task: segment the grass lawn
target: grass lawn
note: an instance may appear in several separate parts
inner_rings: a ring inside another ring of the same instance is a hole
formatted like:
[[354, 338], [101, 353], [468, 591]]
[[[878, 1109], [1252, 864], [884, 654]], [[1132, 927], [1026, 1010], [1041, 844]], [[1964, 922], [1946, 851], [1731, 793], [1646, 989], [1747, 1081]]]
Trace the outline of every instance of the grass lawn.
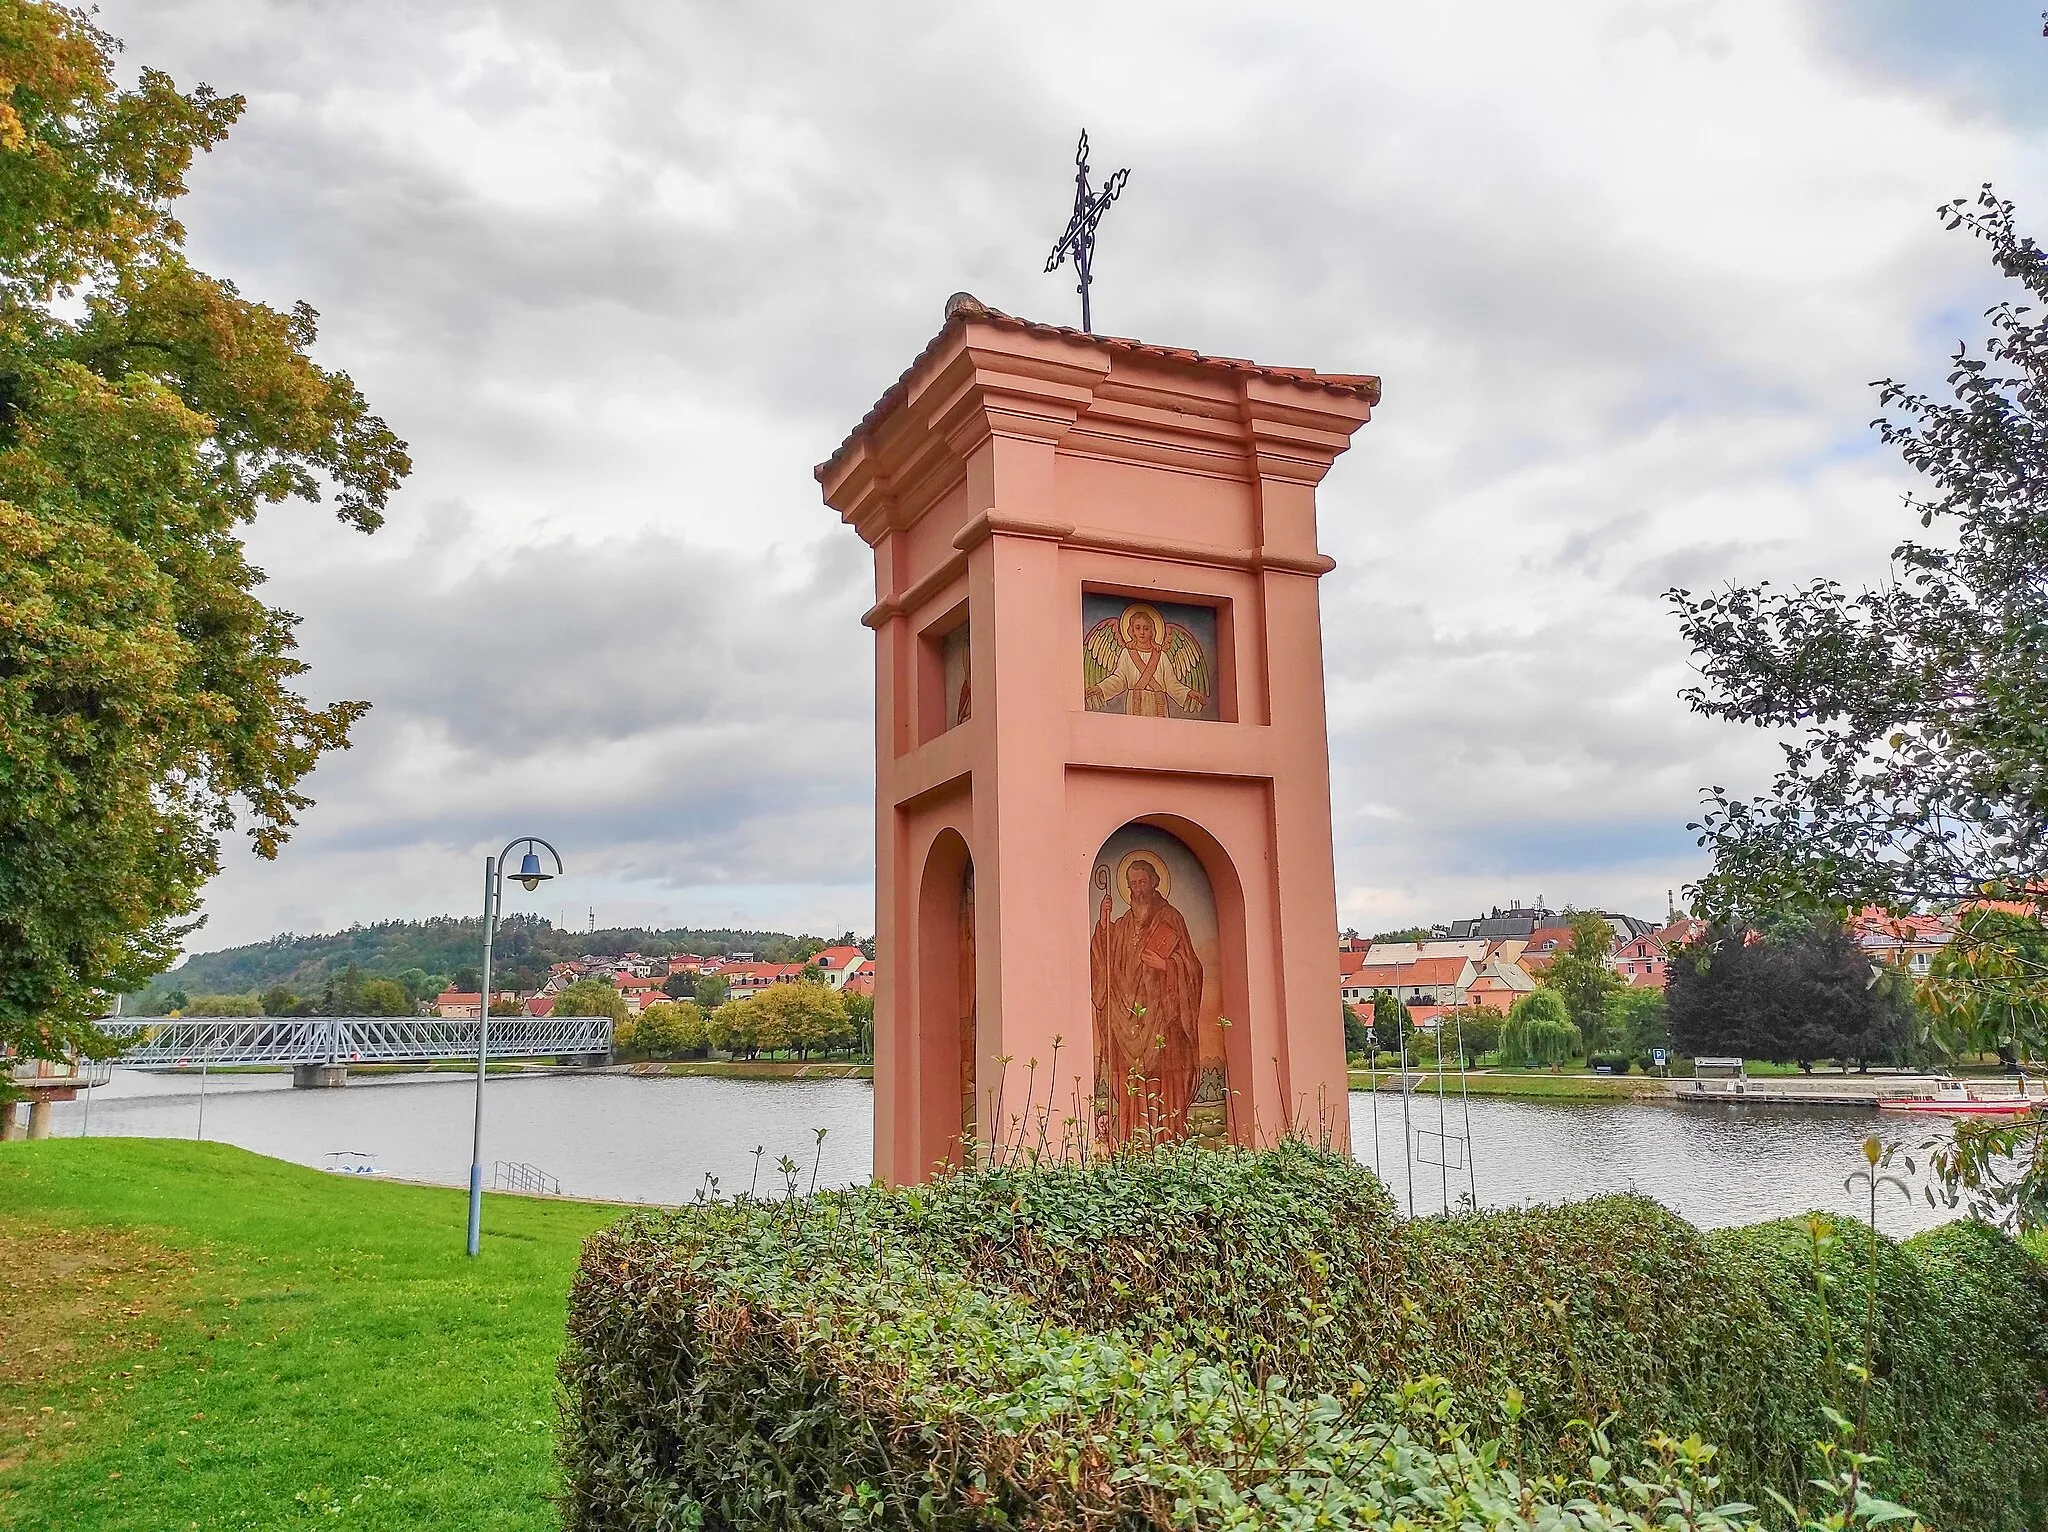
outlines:
[[873, 1065], [843, 1061], [807, 1061], [763, 1059], [743, 1060], [658, 1061], [637, 1063], [631, 1066], [634, 1073], [640, 1074], [756, 1080], [783, 1079], [873, 1079]]
[[87, 1529], [257, 1528], [316, 1523], [339, 1528], [554, 1528], [554, 1367], [564, 1325], [564, 1299], [581, 1240], [621, 1210], [565, 1201], [486, 1197], [482, 1259], [463, 1255], [464, 1193], [324, 1174], [213, 1143], [93, 1138], [0, 1144], [0, 1527]]
[[[1665, 1094], [1665, 1081], [1642, 1076], [1601, 1076], [1581, 1074], [1553, 1074], [1546, 1071], [1518, 1072], [1468, 1073], [1463, 1084], [1471, 1096], [1506, 1097], [1560, 1101], [1612, 1102], [1645, 1095], [1658, 1096]], [[1351, 1070], [1348, 1081], [1353, 1089], [1373, 1089], [1373, 1076], [1365, 1070]], [[1418, 1073], [1415, 1092], [1434, 1094], [1436, 1090], [1434, 1071]], [[1399, 1092], [1399, 1074], [1379, 1073], [1378, 1088], [1382, 1091]], [[1456, 1074], [1446, 1076], [1446, 1091], [1453, 1095], [1460, 1089]]]

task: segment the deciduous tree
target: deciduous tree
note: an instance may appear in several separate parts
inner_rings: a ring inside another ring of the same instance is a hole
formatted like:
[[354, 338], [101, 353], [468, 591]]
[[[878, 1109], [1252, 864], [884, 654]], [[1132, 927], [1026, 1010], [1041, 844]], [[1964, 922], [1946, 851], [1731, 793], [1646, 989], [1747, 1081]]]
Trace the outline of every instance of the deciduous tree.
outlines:
[[1608, 998], [1623, 985], [1607, 962], [1614, 943], [1614, 930], [1605, 917], [1594, 911], [1577, 911], [1567, 915], [1572, 940], [1559, 951], [1541, 977], [1544, 986], [1556, 992], [1564, 1001], [1571, 1021], [1577, 1028], [1588, 1052], [1603, 1049], [1609, 1042], [1606, 1023]]
[[839, 993], [826, 984], [797, 982], [770, 986], [750, 1001], [758, 1016], [758, 1046], [769, 1051], [792, 1050], [802, 1055], [843, 1045], [851, 1039], [846, 1009]]
[[753, 997], [723, 1003], [707, 1015], [707, 1031], [710, 1045], [736, 1057], [753, 1057], [761, 1047], [758, 1010]]
[[1397, 1053], [1402, 1049], [1403, 1040], [1412, 1033], [1412, 1019], [1405, 1004], [1391, 992], [1382, 990], [1375, 992], [1372, 998], [1372, 1027], [1375, 1044], [1380, 1052]]
[[1911, 1002], [1897, 978], [1878, 972], [1838, 921], [1815, 916], [1781, 918], [1765, 928], [1718, 926], [1675, 956], [1668, 969], [1667, 997], [1673, 1038], [1679, 1050], [1691, 1056], [1733, 1056], [1797, 1064], [1804, 1070], [1823, 1058], [1860, 1065], [1898, 1060], [1909, 1046], [1912, 1028]]
[[704, 1013], [692, 1001], [658, 1002], [647, 1007], [633, 1023], [628, 1049], [637, 1056], [653, 1059], [668, 1059], [703, 1053], [707, 1039]]
[[143, 68], [130, 90], [113, 79], [114, 42], [80, 13], [26, 0], [0, 0], [0, 1040], [32, 1056], [106, 1048], [90, 1023], [105, 994], [130, 991], [172, 960], [219, 857], [219, 838], [239, 819], [260, 856], [275, 856], [308, 801], [298, 786], [325, 752], [345, 746], [363, 702], [311, 706], [293, 684], [306, 667], [292, 657], [296, 618], [261, 601], [238, 533], [268, 503], [329, 496], [346, 524], [372, 531], [410, 462], [349, 379], [309, 360], [318, 318], [305, 304], [281, 314], [189, 265], [174, 208], [195, 155], [221, 142], [244, 102]]
[[1877, 385], [1882, 413], [1874, 428], [1926, 482], [1906, 507], [1935, 538], [1898, 544], [1888, 582], [1853, 595], [1827, 577], [1784, 591], [1760, 583], [1697, 596], [1683, 589], [1668, 592], [1703, 679], [1684, 698], [1701, 714], [1794, 733], [1770, 793], [1748, 800], [1711, 787], [1699, 833], [1714, 865], [1694, 891], [1699, 911], [1723, 922], [1753, 923], [1775, 909], [1905, 909], [1958, 902], [1986, 891], [2027, 891], [2048, 881], [2048, 408], [2048, 255], [2017, 232], [2013, 207], [1985, 188], [1973, 205], [1960, 199], [1941, 210], [1947, 224], [1985, 241], [1994, 266], [2020, 290], [1988, 311], [1990, 336], [1980, 347], [1957, 346], [1942, 400], [1890, 379]]
[[1499, 1046], [1502, 1062], [1510, 1067], [1560, 1066], [1583, 1051], [1583, 1039], [1562, 996], [1552, 989], [1541, 987], [1517, 998], [1502, 1029]]
[[1346, 1054], [1354, 1056], [1369, 1054], [1373, 1051], [1373, 1031], [1370, 1023], [1349, 1004], [1343, 1004], [1342, 1009]]
[[1934, 956], [1919, 992], [1928, 1021], [1927, 1036], [1936, 1051], [1946, 1058], [1996, 1051], [2010, 1063], [2048, 1054], [2048, 930], [2037, 915], [1992, 908], [1973, 908], [1961, 914], [1951, 940]]
[[846, 1008], [853, 1037], [853, 1046], [859, 1057], [871, 1063], [873, 1059], [874, 1001], [872, 996], [864, 993], [841, 991]]
[[1631, 1054], [1648, 1066], [1652, 1049], [1672, 1047], [1668, 1005], [1664, 992], [1656, 988], [1623, 986], [1607, 995], [1604, 1036], [1610, 1046]]
[[362, 982], [355, 1014], [366, 1016], [383, 1016], [390, 1017], [412, 1015], [415, 1008], [404, 987], [394, 980], [386, 977], [372, 977]]
[[624, 997], [610, 984], [597, 979], [580, 979], [564, 987], [556, 996], [553, 1015], [564, 1017], [609, 1017], [616, 1023], [627, 1021], [629, 1013]]

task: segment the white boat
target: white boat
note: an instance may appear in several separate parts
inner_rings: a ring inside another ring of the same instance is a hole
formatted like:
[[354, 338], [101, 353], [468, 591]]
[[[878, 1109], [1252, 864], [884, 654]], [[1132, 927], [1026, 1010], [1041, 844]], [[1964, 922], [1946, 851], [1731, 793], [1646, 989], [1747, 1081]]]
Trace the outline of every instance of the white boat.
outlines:
[[330, 1152], [325, 1157], [327, 1162], [324, 1168], [331, 1173], [358, 1176], [374, 1176], [382, 1173], [376, 1162], [376, 1154], [369, 1152], [344, 1150]]
[[1879, 1110], [1936, 1115], [1963, 1116], [2003, 1116], [2024, 1114], [2037, 1105], [2048, 1105], [2048, 1096], [2030, 1094], [2027, 1081], [2022, 1077], [2015, 1092], [2009, 1085], [1994, 1089], [1988, 1085], [1975, 1086], [1958, 1081], [1944, 1083], [1925, 1096], [1879, 1099]]

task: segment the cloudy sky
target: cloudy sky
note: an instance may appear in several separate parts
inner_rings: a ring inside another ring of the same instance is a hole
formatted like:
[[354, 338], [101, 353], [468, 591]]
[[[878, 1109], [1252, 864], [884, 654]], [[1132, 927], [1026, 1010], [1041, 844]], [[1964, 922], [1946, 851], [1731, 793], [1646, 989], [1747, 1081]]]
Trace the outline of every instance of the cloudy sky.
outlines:
[[417, 471], [372, 539], [299, 507], [271, 511], [252, 538], [273, 599], [301, 614], [313, 695], [372, 700], [354, 749], [318, 770], [315, 808], [276, 864], [233, 853], [194, 948], [476, 906], [482, 855], [517, 832], [553, 838], [572, 868], [529, 906], [568, 921], [872, 929], [871, 580], [865, 547], [821, 505], [811, 471], [936, 328], [953, 290], [1029, 316], [1075, 322], [1071, 279], [1040, 272], [1067, 212], [1075, 132], [1090, 129], [1098, 168], [1133, 168], [1098, 255], [1097, 328], [1222, 354], [1385, 377], [1385, 404], [1322, 490], [1322, 543], [1340, 565], [1323, 583], [1341, 918], [1368, 931], [1535, 896], [1652, 914], [1702, 866], [1685, 828], [1701, 784], [1763, 785], [1769, 742], [1685, 713], [1686, 657], [1659, 594], [1669, 586], [1821, 573], [1872, 581], [1904, 531], [1901, 473], [1868, 433], [1872, 380], [1893, 373], [1930, 385], [1996, 291], [1978, 246], [1938, 227], [1934, 207], [1991, 179], [2048, 230], [2048, 57], [2035, 0], [1575, 0], [1561, 5], [776, 3], [466, 4], [456, 0], [105, 0], [100, 19], [142, 63], [249, 98], [237, 133], [196, 171], [185, 214], [197, 262], [280, 307], [303, 297], [324, 314], [320, 360], [347, 370], [412, 449]]

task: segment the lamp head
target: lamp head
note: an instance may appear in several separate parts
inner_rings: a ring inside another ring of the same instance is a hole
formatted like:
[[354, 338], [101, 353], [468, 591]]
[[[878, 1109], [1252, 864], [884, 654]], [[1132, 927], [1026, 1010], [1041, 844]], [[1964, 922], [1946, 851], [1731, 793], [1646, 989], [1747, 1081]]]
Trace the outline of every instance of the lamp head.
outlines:
[[514, 877], [529, 892], [534, 891], [542, 882], [553, 876], [542, 870], [542, 865], [537, 853], [529, 849], [523, 858], [520, 870]]

